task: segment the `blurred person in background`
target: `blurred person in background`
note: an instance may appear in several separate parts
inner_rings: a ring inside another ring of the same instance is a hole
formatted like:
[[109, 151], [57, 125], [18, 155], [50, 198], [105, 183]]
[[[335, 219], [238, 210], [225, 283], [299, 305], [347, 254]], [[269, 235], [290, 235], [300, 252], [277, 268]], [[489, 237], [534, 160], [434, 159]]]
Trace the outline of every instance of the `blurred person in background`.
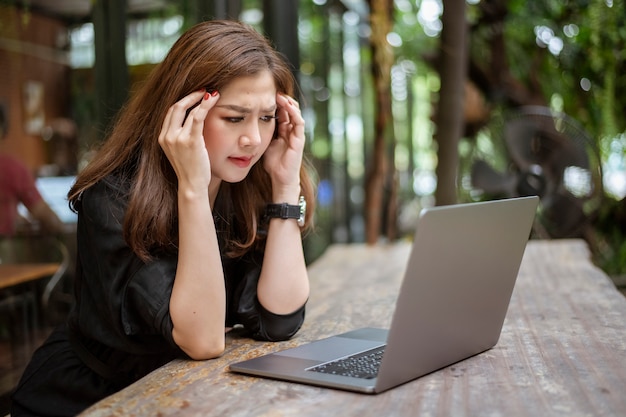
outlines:
[[[32, 220], [36, 222], [43, 232], [52, 233], [61, 233], [63, 229], [63, 224], [57, 215], [44, 200], [36, 186], [35, 178], [27, 166], [13, 156], [0, 151], [0, 237], [13, 237], [18, 230], [35, 226], [18, 213], [18, 207], [21, 202], [27, 208]], [[8, 116], [4, 106], [0, 105], [0, 141], [4, 141], [8, 131]]]

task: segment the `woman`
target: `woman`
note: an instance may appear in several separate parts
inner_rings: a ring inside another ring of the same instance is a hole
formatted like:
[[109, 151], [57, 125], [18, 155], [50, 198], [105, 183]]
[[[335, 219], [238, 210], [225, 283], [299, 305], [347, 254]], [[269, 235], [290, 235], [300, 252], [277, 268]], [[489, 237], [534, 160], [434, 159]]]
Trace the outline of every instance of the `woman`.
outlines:
[[[284, 340], [294, 335], [302, 325], [309, 288], [301, 235], [311, 222], [314, 187], [303, 160], [304, 120], [294, 99], [294, 81], [288, 66], [262, 36], [244, 24], [226, 21], [201, 22], [184, 34], [121, 113], [107, 141], [80, 175], [69, 193], [70, 204], [78, 212], [76, 304], [65, 325], [56, 330], [33, 357], [13, 396], [12, 415], [75, 415], [97, 401], [117, 391], [174, 358], [183, 357], [199, 360], [214, 358], [223, 353], [227, 329], [240, 323], [252, 337], [263, 340]], [[310, 204], [303, 219], [298, 206], [301, 196]], [[293, 218], [285, 218], [275, 204], [285, 205]]]

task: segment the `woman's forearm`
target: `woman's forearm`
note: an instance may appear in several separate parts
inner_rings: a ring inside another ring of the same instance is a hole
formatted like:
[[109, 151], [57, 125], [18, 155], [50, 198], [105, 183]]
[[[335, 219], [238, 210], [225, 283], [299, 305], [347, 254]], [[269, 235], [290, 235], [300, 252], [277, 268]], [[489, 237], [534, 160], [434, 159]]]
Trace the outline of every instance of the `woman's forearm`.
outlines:
[[206, 359], [220, 355], [224, 348], [225, 296], [224, 278], [216, 232], [207, 195], [196, 195], [179, 190], [179, 257], [175, 281], [170, 302], [170, 313], [174, 325], [173, 336], [176, 343], [193, 359]]
[[289, 314], [301, 307], [309, 297], [309, 281], [305, 261], [300, 228], [294, 219], [283, 219], [277, 218], [270, 221], [262, 269], [257, 290], [257, 295], [260, 303], [269, 311], [275, 314]]

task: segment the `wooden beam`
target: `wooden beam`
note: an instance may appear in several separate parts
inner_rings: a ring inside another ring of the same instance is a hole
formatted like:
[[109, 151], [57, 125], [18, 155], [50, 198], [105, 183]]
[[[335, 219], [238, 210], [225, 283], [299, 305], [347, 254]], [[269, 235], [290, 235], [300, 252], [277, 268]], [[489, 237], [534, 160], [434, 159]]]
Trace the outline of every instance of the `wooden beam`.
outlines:
[[95, 67], [96, 95], [97, 99], [96, 108], [98, 126], [102, 138], [112, 119], [127, 99], [130, 82], [129, 72], [126, 60], [126, 0], [100, 0], [94, 2], [93, 11], [93, 16], [95, 39]]
[[267, 35], [273, 42], [277, 50], [284, 54], [292, 66], [294, 75], [298, 80], [300, 63], [298, 36], [298, 2], [293, 1], [271, 0], [263, 0], [263, 27]]

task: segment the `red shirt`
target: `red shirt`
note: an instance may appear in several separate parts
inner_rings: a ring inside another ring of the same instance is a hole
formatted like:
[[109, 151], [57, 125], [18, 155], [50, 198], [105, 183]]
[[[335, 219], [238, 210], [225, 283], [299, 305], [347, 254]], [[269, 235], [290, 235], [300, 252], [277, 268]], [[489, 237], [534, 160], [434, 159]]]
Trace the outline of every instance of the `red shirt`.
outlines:
[[18, 215], [18, 205], [20, 202], [29, 210], [42, 200], [42, 197], [36, 186], [34, 178], [28, 168], [18, 160], [11, 156], [7, 155], [0, 155], [0, 236], [12, 236], [15, 232]]

